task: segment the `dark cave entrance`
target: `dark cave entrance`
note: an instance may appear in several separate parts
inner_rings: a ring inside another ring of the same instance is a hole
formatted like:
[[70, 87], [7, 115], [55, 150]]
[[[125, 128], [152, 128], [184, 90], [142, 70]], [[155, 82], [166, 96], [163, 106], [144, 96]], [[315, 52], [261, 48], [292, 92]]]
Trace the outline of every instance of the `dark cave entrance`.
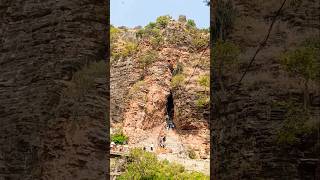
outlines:
[[173, 125], [174, 111], [174, 102], [172, 92], [170, 92], [169, 96], [167, 98], [166, 110], [167, 114], [167, 125], [171, 125], [169, 126]]

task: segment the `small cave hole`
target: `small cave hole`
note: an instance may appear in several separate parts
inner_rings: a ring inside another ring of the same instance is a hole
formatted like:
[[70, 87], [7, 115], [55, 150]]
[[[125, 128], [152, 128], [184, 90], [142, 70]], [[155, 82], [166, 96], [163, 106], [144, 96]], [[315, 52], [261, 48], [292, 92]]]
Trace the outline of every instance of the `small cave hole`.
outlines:
[[172, 93], [171, 91], [167, 99], [166, 110], [167, 115], [166, 113], [166, 115], [167, 127], [170, 128], [174, 128], [173, 117], [174, 119], [174, 102]]

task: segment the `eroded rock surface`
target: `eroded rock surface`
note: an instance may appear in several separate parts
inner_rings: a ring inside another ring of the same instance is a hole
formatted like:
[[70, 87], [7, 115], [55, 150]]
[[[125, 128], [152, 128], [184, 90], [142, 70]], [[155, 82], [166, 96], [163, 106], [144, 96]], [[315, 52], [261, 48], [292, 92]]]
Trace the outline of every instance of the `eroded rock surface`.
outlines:
[[[111, 106], [114, 110], [111, 124], [122, 124], [123, 131], [129, 138], [129, 144], [132, 146], [140, 145], [141, 146], [153, 143], [157, 146], [157, 137], [165, 130], [168, 99], [169, 95], [172, 94], [174, 107], [173, 121], [176, 126], [176, 131], [184, 145], [189, 148], [195, 148], [198, 154], [205, 158], [208, 158], [209, 152], [209, 137], [208, 114], [208, 107], [197, 107], [196, 102], [198, 93], [208, 92], [208, 90], [200, 86], [198, 82], [199, 76], [209, 76], [209, 50], [204, 47], [201, 49], [194, 49], [191, 43], [194, 37], [194, 32], [186, 30], [186, 22], [179, 22], [171, 20], [167, 27], [160, 29], [161, 36], [164, 40], [162, 45], [154, 47], [151, 40], [147, 38], [143, 38], [133, 39], [132, 31], [136, 34], [137, 30], [129, 30], [120, 33], [118, 43], [130, 39], [138, 44], [138, 49], [136, 53], [126, 58], [115, 59], [112, 65], [111, 78], [111, 88], [114, 94], [111, 99]], [[151, 51], [156, 52], [157, 56], [147, 68], [141, 68], [141, 58]], [[173, 88], [172, 81], [175, 75], [175, 71], [180, 67], [184, 67], [180, 75], [183, 76], [183, 84]], [[203, 32], [201, 38], [208, 42], [209, 38], [208, 33]], [[129, 64], [125, 70], [121, 68], [121, 64]], [[121, 110], [116, 109], [121, 106]]]
[[[107, 107], [107, 98], [106, 77], [102, 81], [98, 79], [93, 90], [88, 95], [83, 102], [79, 104], [82, 114], [77, 122], [73, 121], [74, 117], [70, 107], [73, 102], [69, 102], [62, 95], [66, 83], [70, 81], [74, 73], [82, 68], [85, 64], [105, 59], [106, 53], [106, 17], [107, 1], [56, 1], [52, 0], [32, 1], [5, 0], [0, 2], [0, 129], [0, 179], [90, 179], [105, 179], [106, 173], [107, 156], [106, 152], [108, 129], [106, 129], [106, 119], [104, 115]], [[60, 104], [64, 109], [59, 108]]]
[[[319, 3], [307, 0], [295, 6], [291, 5], [294, 1], [288, 1], [273, 28], [265, 48], [261, 50], [245, 77], [239, 89], [235, 91], [232, 87], [227, 90], [227, 94], [233, 92], [230, 96], [223, 94], [216, 79], [212, 79], [213, 85], [212, 93], [215, 99], [211, 100], [213, 109], [212, 116], [213, 129], [211, 133], [213, 146], [211, 159], [215, 163], [212, 167], [217, 179], [232, 179], [236, 178], [245, 179], [313, 179], [319, 168], [319, 147], [316, 142], [319, 137], [315, 135], [306, 136], [300, 143], [287, 147], [277, 144], [278, 133], [284, 122], [287, 109], [274, 106], [277, 102], [288, 102], [290, 99], [301, 103], [303, 95], [301, 85], [301, 79], [297, 76], [291, 75], [279, 64], [279, 56], [286, 50], [295, 49], [303, 41], [308, 38], [319, 38], [319, 20], [315, 17], [319, 17]], [[235, 70], [224, 74], [224, 83], [230, 85], [238, 81], [247, 66], [257, 47], [266, 35], [273, 16], [283, 1], [248, 1], [238, 0], [233, 2], [238, 12], [233, 29], [227, 39], [240, 46], [241, 50], [240, 63], [241, 63], [239, 71]], [[311, 99], [310, 108], [313, 119], [319, 119], [319, 86], [318, 82], [311, 82], [310, 95]], [[303, 159], [309, 159], [310, 166], [306, 165]]]

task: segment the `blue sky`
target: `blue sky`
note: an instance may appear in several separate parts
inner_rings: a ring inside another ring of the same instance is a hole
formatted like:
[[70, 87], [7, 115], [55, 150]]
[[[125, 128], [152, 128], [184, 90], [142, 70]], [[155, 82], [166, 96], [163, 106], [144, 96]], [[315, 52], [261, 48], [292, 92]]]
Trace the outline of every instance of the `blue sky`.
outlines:
[[169, 15], [176, 19], [177, 19], [179, 15], [186, 15], [188, 19], [193, 19], [199, 28], [208, 28], [209, 26], [210, 15], [209, 14], [209, 7], [201, 0], [110, 0], [110, 20], [111, 24], [117, 26], [121, 26], [134, 27], [138, 25], [145, 26], [150, 22], [155, 21], [158, 16], [165, 15]]

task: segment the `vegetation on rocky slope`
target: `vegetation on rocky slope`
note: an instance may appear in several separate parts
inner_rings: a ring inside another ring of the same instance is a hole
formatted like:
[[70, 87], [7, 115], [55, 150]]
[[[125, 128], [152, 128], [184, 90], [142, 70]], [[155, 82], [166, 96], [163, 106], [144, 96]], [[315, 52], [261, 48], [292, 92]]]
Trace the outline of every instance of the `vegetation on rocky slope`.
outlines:
[[167, 161], [159, 161], [153, 153], [147, 152], [140, 149], [133, 149], [130, 153], [126, 170], [118, 179], [120, 180], [135, 179], [144, 179], [177, 180], [175, 179], [181, 180], [185, 179], [185, 180], [189, 179], [196, 180], [205, 180], [210, 178], [202, 173], [196, 172], [190, 172], [186, 171], [182, 165], [171, 163]]
[[[245, 179], [285, 178], [290, 179], [314, 179], [318, 168], [317, 164], [319, 160], [319, 99], [319, 49], [316, 42], [319, 31], [319, 22], [316, 18], [319, 14], [317, 10], [320, 6], [312, 1], [305, 1], [285, 0], [277, 3], [269, 1], [240, 1], [217, 0], [210, 1], [211, 9], [212, 61], [211, 78], [214, 113], [211, 114], [214, 131], [212, 137], [214, 160], [215, 179], [232, 179], [236, 178]], [[226, 57], [236, 55], [228, 61], [222, 61], [223, 57], [217, 57], [221, 44], [234, 43], [233, 47], [224, 49], [229, 50]], [[311, 38], [307, 42], [301, 43], [305, 38]]]
[[320, 121], [314, 117], [311, 113], [309, 106], [310, 106], [310, 99], [309, 84], [313, 81], [318, 81], [320, 77], [320, 43], [319, 38], [311, 38], [313, 39], [308, 39], [301, 43], [300, 46], [295, 49], [286, 52], [281, 55], [280, 62], [285, 69], [293, 76], [297, 76], [303, 80], [303, 104], [296, 101], [290, 101], [280, 102], [276, 104], [285, 109], [286, 113], [285, 112], [284, 120], [280, 129], [277, 135], [277, 142], [285, 146], [301, 144], [305, 139], [314, 135], [318, 133], [320, 125]]
[[277, 135], [276, 139], [279, 144], [283, 146], [288, 146], [297, 145], [301, 144], [304, 139], [310, 137], [317, 134], [318, 130], [318, 128], [320, 125], [320, 121], [316, 119], [311, 115], [309, 110], [303, 108], [302, 104], [297, 103], [292, 101], [286, 102], [288, 101], [282, 101], [284, 102], [279, 102], [274, 104], [275, 107], [282, 108], [285, 110], [284, 120], [277, 134]]
[[315, 38], [313, 39], [308, 39], [300, 45], [297, 49], [289, 51], [283, 54], [281, 58], [281, 63], [285, 68], [288, 71], [292, 74], [298, 76], [303, 79], [304, 89], [304, 107], [306, 110], [309, 102], [309, 85], [310, 81], [316, 80], [320, 80], [320, 40], [319, 38]]
[[105, 78], [106, 74], [106, 64], [103, 60], [98, 62], [93, 62], [83, 68], [75, 73], [72, 77], [70, 86], [65, 90], [65, 93], [70, 96], [75, 96], [79, 97], [84, 96], [85, 93], [91, 89], [94, 88], [94, 80], [97, 78]]
[[[165, 15], [157, 18], [155, 22], [151, 22], [143, 28], [137, 29], [121, 29], [112, 26], [110, 31], [111, 35], [111, 42], [112, 52], [111, 61], [121, 61], [122, 58], [133, 58], [136, 65], [143, 70], [143, 78], [147, 73], [152, 64], [158, 61], [162, 61], [166, 58], [161, 58], [159, 54], [163, 49], [169, 47], [178, 49], [184, 47], [190, 52], [196, 54], [201, 53], [208, 48], [209, 42], [209, 33], [207, 29], [201, 29], [197, 28], [195, 23], [192, 19], [188, 19], [184, 16], [180, 16], [178, 21], [173, 20], [171, 16]], [[186, 86], [190, 79], [183, 71], [185, 62], [177, 62], [175, 67], [172, 71], [171, 88], [176, 89], [181, 89], [181, 87]], [[205, 90], [196, 94], [197, 98], [195, 101], [195, 105], [201, 108], [207, 106], [209, 103], [209, 75], [198, 77], [199, 81], [197, 85]], [[218, 47], [217, 51], [219, 51], [219, 57], [225, 55], [223, 60], [227, 64], [229, 59], [234, 58], [234, 56], [229, 56], [226, 51], [233, 47], [231, 43], [225, 43]], [[190, 60], [196, 65], [195, 68], [199, 67], [203, 70], [204, 66], [209, 67], [209, 63], [204, 61], [207, 59], [201, 56]]]
[[210, 79], [209, 75], [203, 75], [198, 77], [198, 83], [203, 89], [204, 87], [204, 91], [203, 91], [199, 93], [198, 94], [198, 99], [195, 101], [197, 106], [199, 107], [203, 107], [208, 105], [210, 101], [209, 91], [210, 87]]
[[[157, 137], [161, 129], [165, 130], [166, 115], [172, 118], [176, 131], [193, 131], [192, 137], [179, 132], [179, 143], [192, 143], [192, 147], [199, 143], [199, 146], [191, 153], [191, 157], [204, 162], [203, 165], [210, 162], [203, 160], [209, 157], [209, 152], [205, 150], [209, 147], [208, 134], [208, 121], [207, 117], [209, 101], [209, 33], [207, 29], [199, 29], [193, 20], [188, 19], [184, 16], [180, 16], [178, 21], [169, 16], [161, 16], [154, 21], [144, 27], [130, 28], [115, 28], [111, 33], [114, 41], [111, 42], [112, 49], [111, 82], [118, 82], [110, 85], [116, 100], [113, 104], [116, 110], [120, 107], [123, 109], [114, 113], [115, 119], [119, 119], [118, 124], [123, 127], [125, 135], [129, 136], [129, 146], [143, 146], [148, 147], [151, 142], [158, 141]], [[141, 152], [139, 158], [131, 157], [131, 162], [125, 167], [126, 171], [121, 177], [125, 179], [131, 178], [140, 179], [208, 179], [200, 173], [188, 173], [181, 165], [175, 165], [156, 160], [150, 155]], [[137, 45], [135, 51], [128, 51], [129, 48], [125, 46], [130, 42]], [[207, 172], [208, 168], [205, 166], [204, 170], [198, 167], [194, 167], [190, 168], [187, 163], [186, 168]], [[176, 156], [176, 154], [172, 154], [173, 147], [168, 147], [169, 155]], [[180, 152], [185, 152], [185, 158], [188, 158], [187, 149], [182, 148]], [[197, 142], [192, 142], [186, 138], [197, 137]], [[199, 101], [202, 105], [196, 106], [198, 95], [199, 93]], [[127, 52], [133, 52], [130, 56]], [[150, 162], [145, 165], [145, 161]], [[122, 91], [119, 90], [122, 85]], [[152, 134], [148, 134], [152, 130]]]
[[135, 36], [136, 40], [132, 39], [134, 38], [127, 39], [125, 44], [123, 41], [118, 41], [121, 39], [121, 35], [128, 33], [131, 30], [123, 30], [112, 26], [110, 31], [111, 41], [111, 45], [112, 59], [117, 59], [122, 56], [128, 55], [128, 47], [126, 47], [126, 42], [127, 43], [136, 43], [136, 41], [147, 43], [151, 45], [152, 49], [157, 50], [162, 46], [174, 46], [179, 45], [191, 47], [196, 51], [201, 50], [207, 46], [209, 42], [209, 35], [207, 30], [198, 29], [194, 21], [190, 19], [185, 22], [181, 22], [173, 20], [171, 16], [165, 15], [157, 18], [155, 22], [150, 22], [149, 24], [142, 28], [134, 31]]
[[[63, 96], [64, 98], [69, 100], [70, 101], [69, 106], [72, 112], [73, 118], [76, 119], [80, 112], [79, 107], [79, 106], [84, 100], [89, 91], [95, 90], [95, 86], [96, 84], [95, 80], [99, 78], [106, 78], [106, 69], [107, 71], [106, 65], [107, 67], [106, 62], [101, 60], [101, 61], [96, 62], [92, 62], [81, 69], [74, 73], [70, 82], [66, 83], [66, 87], [63, 91]], [[63, 104], [63, 101], [59, 102]]]

